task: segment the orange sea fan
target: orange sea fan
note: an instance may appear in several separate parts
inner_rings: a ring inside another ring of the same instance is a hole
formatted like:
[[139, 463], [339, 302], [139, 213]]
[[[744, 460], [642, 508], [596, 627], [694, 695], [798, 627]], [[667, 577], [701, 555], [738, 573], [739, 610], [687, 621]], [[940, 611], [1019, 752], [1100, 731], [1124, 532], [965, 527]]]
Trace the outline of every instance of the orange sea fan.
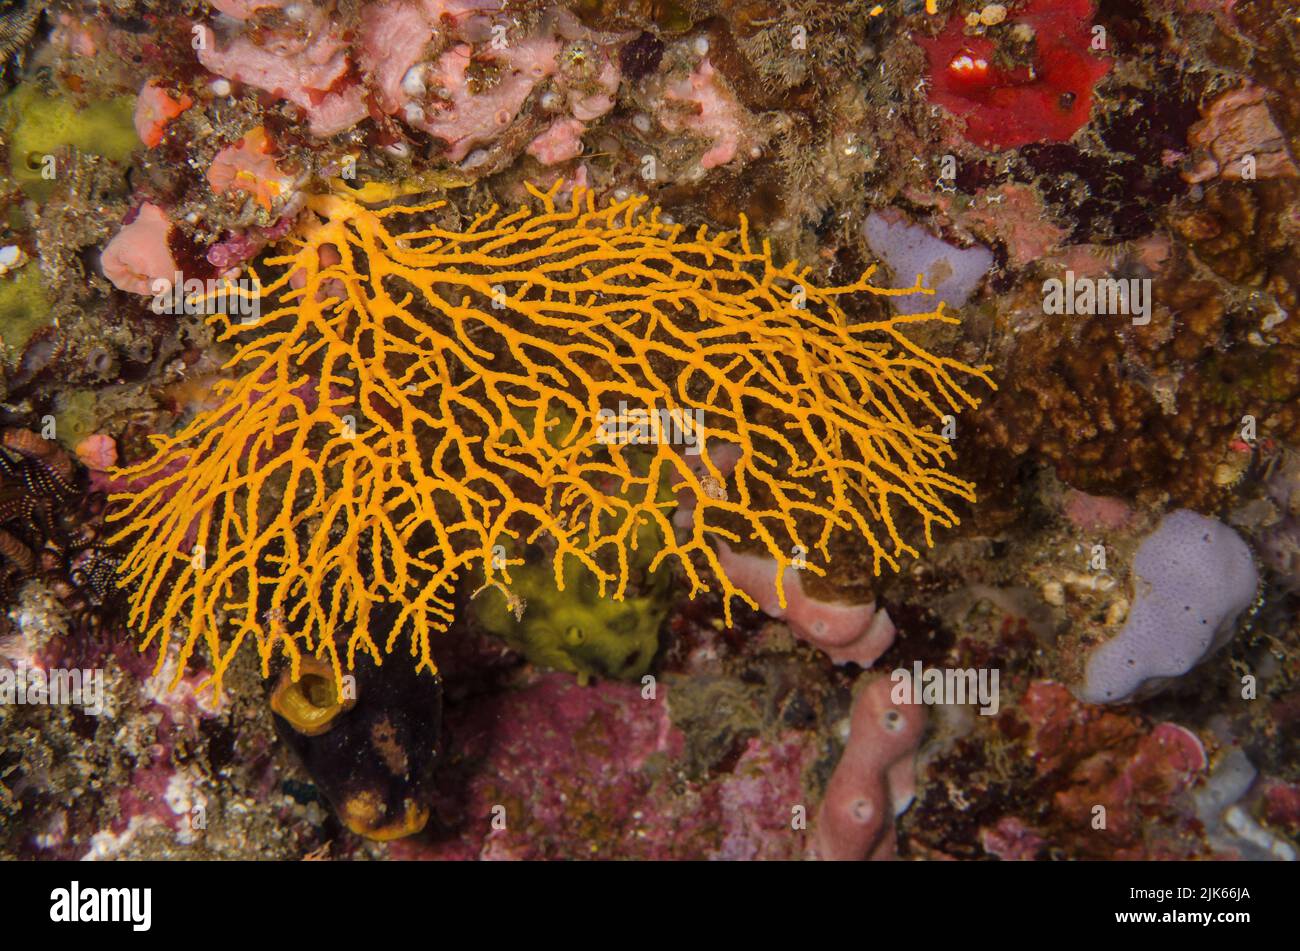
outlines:
[[[506, 588], [527, 544], [541, 545], [562, 588], [566, 561], [574, 558], [597, 578], [603, 594], [620, 599], [630, 583], [629, 553], [649, 535], [659, 541], [650, 566], [676, 559], [694, 595], [716, 577], [729, 615], [732, 596], [755, 603], [725, 577], [709, 538], [769, 552], [783, 565], [807, 551], [806, 569], [823, 574], [833, 531], [861, 537], [877, 572], [910, 551], [896, 516], [908, 510], [931, 545], [933, 526], [954, 524], [951, 497], [973, 499], [973, 487], [943, 470], [953, 450], [934, 429], [944, 415], [979, 405], [957, 379], [987, 371], [929, 353], [905, 335], [906, 324], [957, 320], [942, 311], [858, 321], [839, 306], [847, 294], [909, 294], [872, 287], [870, 270], [851, 285], [817, 288], [795, 262], [777, 267], [766, 242], [756, 245], [743, 218], [738, 233], [685, 233], [636, 196], [599, 207], [588, 192], [557, 208], [557, 186], [511, 214], [491, 210], [458, 229], [440, 227], [444, 202], [376, 207], [345, 188], [308, 200], [315, 221], [265, 265], [277, 274], [261, 286], [262, 314], [251, 322], [212, 318], [238, 346], [218, 405], [158, 442], [153, 457], [116, 475], [140, 489], [115, 497], [116, 540], [132, 546], [119, 569], [144, 646], [180, 640], [186, 661], [201, 640], [211, 653], [216, 685], [244, 639], [254, 638], [266, 672], [277, 648], [296, 666], [304, 652], [328, 659], [339, 678], [361, 649], [379, 661], [404, 638], [418, 667], [435, 670], [430, 637], [452, 622], [454, 584], [467, 571]], [[678, 445], [611, 442], [603, 429], [619, 406], [695, 419], [701, 455], [690, 460]], [[693, 523], [675, 528], [672, 483], [696, 497]], [[740, 451], [735, 469], [724, 472], [711, 452], [725, 445]]]

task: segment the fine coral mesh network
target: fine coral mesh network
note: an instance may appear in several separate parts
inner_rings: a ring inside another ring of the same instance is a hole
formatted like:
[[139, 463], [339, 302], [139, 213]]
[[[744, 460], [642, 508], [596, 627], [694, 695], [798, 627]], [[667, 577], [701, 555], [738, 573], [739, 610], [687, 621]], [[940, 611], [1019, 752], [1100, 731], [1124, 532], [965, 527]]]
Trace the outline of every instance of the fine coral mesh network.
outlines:
[[[648, 525], [660, 546], [649, 569], [674, 558], [696, 595], [716, 576], [730, 624], [732, 596], [755, 602], [728, 580], [709, 538], [768, 552], [783, 567], [807, 551], [806, 570], [823, 575], [832, 532], [852, 532], [868, 547], [876, 574], [912, 549], [898, 523], [905, 510], [931, 545], [933, 526], [955, 524], [950, 498], [973, 499], [973, 487], [943, 470], [954, 453], [935, 426], [946, 414], [979, 404], [957, 378], [989, 380], [983, 368], [927, 352], [905, 334], [908, 323], [958, 320], [942, 311], [857, 322], [839, 303], [850, 294], [911, 294], [874, 287], [871, 269], [850, 285], [817, 288], [795, 261], [778, 268], [766, 240], [757, 246], [742, 216], [739, 232], [688, 234], [637, 195], [599, 208], [589, 192], [558, 208], [558, 184], [508, 215], [494, 208], [457, 231], [432, 225], [443, 202], [378, 206], [344, 187], [309, 200], [314, 222], [266, 264], [275, 275], [260, 286], [263, 313], [253, 321], [211, 318], [239, 348], [219, 389], [223, 402], [157, 443], [153, 457], [117, 473], [133, 490], [115, 497], [116, 542], [130, 543], [119, 582], [130, 591], [130, 621], [163, 659], [173, 638], [182, 643], [178, 679], [201, 639], [211, 654], [215, 687], [242, 643], [252, 636], [266, 672], [277, 647], [296, 668], [304, 653], [327, 659], [340, 679], [360, 649], [379, 661], [405, 637], [418, 668], [436, 671], [431, 636], [453, 621], [455, 581], [470, 570], [507, 591], [524, 546], [543, 538], [561, 588], [566, 561], [574, 558], [597, 578], [603, 596], [622, 598], [629, 584], [629, 554]], [[624, 423], [631, 409], [697, 421], [698, 457], [676, 444], [612, 441], [603, 434], [613, 409]], [[691, 525], [673, 526], [673, 512], [686, 497], [695, 501]], [[720, 456], [739, 455], [730, 472]]]

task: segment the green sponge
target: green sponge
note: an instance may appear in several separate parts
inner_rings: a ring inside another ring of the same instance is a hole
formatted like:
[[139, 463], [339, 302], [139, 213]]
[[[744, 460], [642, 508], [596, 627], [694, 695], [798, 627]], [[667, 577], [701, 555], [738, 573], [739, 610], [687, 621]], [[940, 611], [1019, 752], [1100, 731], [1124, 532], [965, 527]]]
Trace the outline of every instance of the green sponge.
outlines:
[[25, 83], [18, 86], [0, 101], [0, 123], [6, 132], [9, 144], [11, 175], [30, 197], [41, 199], [48, 195], [53, 183], [43, 175], [47, 155], [56, 155], [66, 146], [83, 152], [97, 154], [116, 161], [124, 161], [140, 144], [134, 128], [134, 96], [124, 96], [98, 101], [79, 107], [69, 98], [45, 95], [34, 83]]
[[596, 578], [576, 560], [568, 559], [564, 573], [565, 591], [557, 591], [551, 560], [544, 559], [532, 564], [511, 568], [510, 594], [526, 601], [522, 616], [517, 618], [508, 605], [505, 593], [489, 586], [476, 599], [477, 616], [481, 625], [537, 665], [576, 673], [581, 684], [592, 676], [635, 681], [647, 672], [658, 649], [658, 633], [668, 606], [664, 596], [669, 572], [658, 572], [646, 593], [619, 601], [600, 596]]
[[49, 323], [49, 307], [40, 272], [35, 262], [29, 262], [16, 271], [0, 279], [0, 333], [3, 337], [3, 349], [14, 359], [23, 352], [32, 336]]

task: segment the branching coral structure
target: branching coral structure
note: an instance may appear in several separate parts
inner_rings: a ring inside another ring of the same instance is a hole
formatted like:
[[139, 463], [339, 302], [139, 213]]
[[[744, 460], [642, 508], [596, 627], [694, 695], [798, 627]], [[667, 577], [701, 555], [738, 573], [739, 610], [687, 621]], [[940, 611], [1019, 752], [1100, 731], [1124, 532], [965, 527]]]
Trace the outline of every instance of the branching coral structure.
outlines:
[[[602, 205], [580, 190], [562, 208], [557, 185], [511, 214], [493, 210], [451, 228], [445, 203], [342, 187], [309, 200], [310, 218], [285, 254], [266, 260], [258, 317], [212, 316], [225, 338], [238, 342], [218, 408], [201, 413], [174, 435], [157, 437], [153, 457], [117, 473], [130, 490], [115, 497], [116, 538], [129, 549], [119, 573], [144, 648], [178, 641], [185, 661], [205, 642], [216, 686], [241, 643], [254, 640], [266, 673], [277, 650], [296, 668], [304, 654], [327, 659], [340, 679], [361, 650], [379, 661], [403, 643], [419, 668], [436, 671], [431, 638], [454, 620], [456, 581], [466, 577], [510, 592], [510, 569], [538, 550], [553, 563], [557, 587], [574, 561], [596, 577], [602, 595], [622, 600], [645, 558], [631, 555], [650, 536], [657, 544], [648, 571], [675, 559], [694, 597], [716, 579], [730, 620], [732, 598], [754, 602], [727, 579], [710, 541], [769, 553], [781, 563], [824, 575], [833, 532], [861, 538], [877, 574], [910, 551], [908, 537], [955, 523], [954, 499], [974, 499], [974, 487], [944, 470], [954, 451], [939, 432], [943, 416], [979, 405], [962, 380], [989, 380], [984, 368], [930, 353], [907, 336], [908, 325], [923, 321], [959, 322], [942, 310], [859, 321], [850, 316], [855, 295], [902, 295], [870, 284], [873, 269], [851, 284], [818, 288], [795, 261], [777, 267], [767, 241], [757, 242], [743, 219], [737, 233], [686, 232], [636, 196]], [[674, 524], [674, 509], [689, 496], [695, 507], [690, 524]], [[715, 462], [739, 454], [733, 468]]]

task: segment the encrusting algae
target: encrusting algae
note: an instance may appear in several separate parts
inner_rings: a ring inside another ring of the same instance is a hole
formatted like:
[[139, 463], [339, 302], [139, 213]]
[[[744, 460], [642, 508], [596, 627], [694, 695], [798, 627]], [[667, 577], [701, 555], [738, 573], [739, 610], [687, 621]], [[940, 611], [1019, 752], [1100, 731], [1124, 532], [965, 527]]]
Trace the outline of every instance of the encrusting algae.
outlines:
[[[214, 315], [225, 338], [240, 341], [218, 408], [201, 413], [174, 436], [157, 437], [153, 457], [115, 474], [133, 489], [116, 497], [117, 541], [131, 546], [120, 568], [120, 585], [129, 589], [130, 621], [163, 659], [173, 638], [181, 640], [182, 672], [200, 640], [210, 652], [216, 688], [236, 651], [251, 636], [267, 673], [277, 647], [290, 660], [295, 677], [304, 654], [326, 660], [340, 680], [360, 649], [379, 663], [404, 638], [418, 669], [437, 671], [430, 638], [453, 621], [455, 583], [464, 574], [507, 591], [525, 545], [542, 546], [561, 591], [574, 563], [594, 575], [601, 596], [623, 599], [647, 532], [659, 544], [647, 571], [676, 558], [695, 596], [716, 576], [729, 618], [732, 597], [755, 602], [728, 579], [709, 538], [768, 552], [784, 567], [806, 551], [806, 570], [823, 574], [833, 531], [853, 532], [868, 545], [876, 573], [911, 548], [897, 523], [902, 512], [918, 520], [929, 545], [933, 527], [957, 522], [948, 497], [973, 499], [973, 487], [943, 470], [953, 450], [930, 422], [979, 403], [956, 379], [965, 374], [991, 384], [984, 369], [926, 352], [904, 333], [911, 322], [959, 322], [942, 311], [856, 322], [839, 304], [852, 294], [905, 294], [871, 286], [872, 269], [847, 286], [815, 287], [795, 261], [778, 268], [766, 241], [757, 245], [742, 216], [739, 232], [687, 234], [637, 195], [599, 208], [588, 191], [561, 209], [556, 185], [513, 213], [486, 212], [458, 231], [431, 224], [444, 202], [382, 204], [394, 191], [340, 187], [308, 201], [313, 218], [285, 254], [266, 260], [276, 276], [258, 286], [262, 313], [254, 319]], [[619, 423], [640, 412], [688, 421], [694, 447], [609, 438], [611, 410]], [[687, 494], [694, 495], [694, 522], [674, 526], [674, 511]], [[393, 622], [373, 631], [371, 610], [382, 603]], [[718, 460], [739, 451], [733, 470]]]

